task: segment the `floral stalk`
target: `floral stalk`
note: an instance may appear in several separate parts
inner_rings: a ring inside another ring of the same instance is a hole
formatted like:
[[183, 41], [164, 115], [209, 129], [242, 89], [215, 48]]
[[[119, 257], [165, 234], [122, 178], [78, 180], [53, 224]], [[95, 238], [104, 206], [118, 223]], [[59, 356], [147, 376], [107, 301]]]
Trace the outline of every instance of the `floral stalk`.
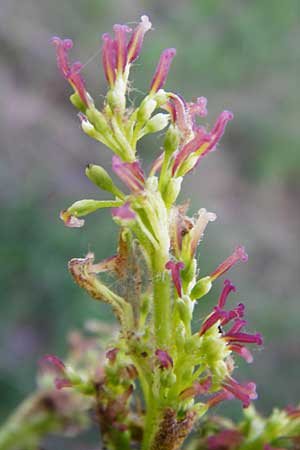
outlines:
[[[119, 322], [120, 332], [107, 356], [101, 379], [97, 381], [91, 376], [85, 379], [57, 360], [51, 359], [61, 376], [56, 383], [58, 388], [75, 390], [96, 399], [100, 430], [108, 448], [128, 448], [132, 445], [144, 450], [175, 450], [180, 448], [196, 421], [221, 402], [237, 398], [246, 409], [257, 396], [255, 383], [251, 382], [240, 382], [233, 375], [236, 355], [251, 363], [253, 358], [247, 345], [262, 345], [261, 335], [241, 331], [246, 324], [244, 304], [226, 307], [229, 294], [236, 290], [229, 280], [225, 280], [219, 299], [197, 330], [193, 330], [192, 325], [195, 304], [205, 296], [215, 283], [239, 261], [247, 262], [245, 250], [241, 245], [212, 272], [199, 277], [197, 248], [209, 223], [215, 221], [216, 215], [201, 207], [196, 217], [187, 216], [187, 204], [176, 204], [184, 177], [197, 167], [204, 157], [217, 148], [227, 125], [234, 115], [224, 110], [210, 129], [196, 123], [195, 117], [204, 118], [207, 113], [207, 99], [199, 96], [195, 102], [187, 102], [181, 95], [164, 90], [176, 50], [172, 48], [163, 50], [150, 84], [149, 92], [136, 107], [127, 107], [128, 82], [131, 66], [138, 59], [146, 32], [151, 29], [151, 22], [145, 14], [133, 31], [126, 25], [117, 24], [113, 28], [113, 34], [103, 33], [102, 61], [104, 72], [109, 86], [103, 105], [98, 108], [86, 90], [79, 63], [69, 65], [67, 54], [74, 44], [68, 39], [53, 38], [60, 70], [75, 92], [70, 100], [78, 108], [83, 131], [112, 150], [112, 170], [123, 186], [121, 190], [101, 166], [87, 165], [86, 174], [95, 185], [109, 193], [111, 197], [103, 201], [88, 199], [77, 201], [60, 214], [65, 225], [74, 228], [84, 225], [84, 216], [105, 208], [111, 209], [112, 218], [120, 227], [119, 247], [116, 254], [99, 263], [95, 263], [93, 254], [71, 260], [69, 267], [75, 282], [93, 298], [110, 304]], [[149, 174], [143, 169], [137, 151], [137, 143], [144, 136], [165, 129], [164, 151], [155, 157]], [[116, 279], [117, 290], [107, 287], [101, 277], [103, 271]], [[140, 418], [140, 435], [135, 434], [131, 421], [133, 413]], [[145, 409], [137, 408], [139, 392], [137, 385], [141, 387]]]

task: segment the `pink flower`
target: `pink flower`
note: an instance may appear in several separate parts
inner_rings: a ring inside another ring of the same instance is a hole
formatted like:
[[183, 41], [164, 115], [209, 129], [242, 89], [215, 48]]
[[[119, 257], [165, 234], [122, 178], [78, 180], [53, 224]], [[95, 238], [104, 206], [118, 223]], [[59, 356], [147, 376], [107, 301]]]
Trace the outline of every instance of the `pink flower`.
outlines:
[[102, 59], [103, 69], [107, 80], [110, 86], [113, 87], [116, 77], [116, 55], [115, 42], [107, 32], [102, 35], [103, 44], [102, 49]]
[[230, 293], [231, 292], [236, 292], [236, 290], [235, 286], [231, 283], [229, 279], [226, 279], [224, 282], [224, 287], [221, 293], [218, 304], [219, 307], [222, 308], [225, 306], [228, 296]]
[[215, 406], [224, 401], [228, 400], [232, 400], [234, 397], [234, 395], [224, 389], [222, 389], [212, 396], [207, 402], [208, 407], [210, 408]]
[[61, 71], [65, 79], [71, 84], [73, 88], [78, 94], [81, 100], [86, 107], [90, 106], [89, 105], [88, 97], [84, 81], [80, 73], [83, 65], [79, 62], [74, 62], [70, 68], [68, 57], [68, 50], [72, 49], [73, 45], [73, 41], [70, 39], [62, 39], [58, 37], [52, 37], [51, 42], [56, 46], [57, 58], [57, 63], [58, 67]]
[[165, 264], [166, 269], [171, 270], [172, 279], [178, 295], [180, 298], [182, 295], [182, 285], [181, 281], [180, 272], [184, 267], [185, 266], [183, 262], [176, 262], [170, 261]]
[[117, 73], [122, 74], [124, 71], [127, 64], [127, 33], [131, 32], [131, 30], [128, 26], [124, 25], [114, 24], [113, 29], [115, 33], [115, 46], [114, 46], [116, 54], [116, 67]]
[[72, 387], [72, 383], [69, 379], [65, 378], [55, 378], [54, 382], [56, 389], [60, 390], [67, 387]]
[[209, 390], [211, 387], [212, 382], [211, 381], [211, 377], [207, 377], [203, 380], [199, 381], [195, 381], [192, 386], [185, 389], [180, 393], [180, 399], [183, 400], [190, 398], [197, 397], [195, 396], [206, 394]]
[[212, 281], [224, 274], [226, 272], [235, 265], [238, 261], [247, 262], [248, 260], [248, 255], [247, 255], [243, 246], [238, 246], [232, 255], [230, 256], [213, 271], [210, 276], [211, 281]]
[[119, 219], [124, 220], [134, 220], [136, 216], [135, 212], [130, 209], [130, 204], [128, 203], [126, 203], [120, 207], [114, 208], [112, 208], [112, 216]]
[[[190, 155], [197, 154], [197, 158], [192, 167], [188, 169], [190, 171], [199, 163], [202, 157], [203, 157], [215, 149], [223, 134], [227, 123], [233, 118], [233, 114], [229, 111], [223, 111], [217, 120], [216, 123], [211, 132], [208, 133], [206, 129], [201, 126], [195, 127], [195, 122], [193, 128], [196, 134], [192, 139], [183, 146], [181, 150], [177, 153], [172, 170], [172, 176], [180, 174], [180, 168]], [[195, 118], [192, 115], [192, 124]], [[201, 102], [205, 103], [202, 97]], [[197, 104], [194, 109], [197, 111]]]
[[50, 363], [54, 368], [56, 372], [60, 375], [60, 377], [56, 377], [54, 381], [55, 387], [60, 390], [61, 389], [67, 387], [72, 387], [72, 383], [66, 376], [66, 367], [62, 360], [56, 356], [54, 355], [46, 355], [42, 360], [42, 362]]
[[224, 325], [234, 318], [237, 317], [242, 317], [244, 313], [244, 304], [239, 304], [237, 308], [229, 311], [226, 311], [223, 309], [226, 303], [227, 298], [230, 292], [235, 292], [235, 288], [228, 279], [224, 281], [224, 286], [219, 299], [218, 304], [214, 309], [210, 316], [205, 320], [199, 332], [200, 336], [201, 336], [209, 329], [219, 321], [220, 321], [221, 325]]
[[196, 125], [195, 116], [200, 115], [198, 116], [203, 117], [207, 115], [207, 111], [206, 107], [207, 103], [207, 99], [204, 97], [198, 97], [195, 103], [193, 102], [186, 103], [184, 99], [181, 95], [173, 93], [169, 93], [168, 96], [171, 100], [162, 106], [170, 113], [172, 122], [176, 124], [181, 132], [184, 140], [192, 134], [192, 130], [196, 132], [200, 130], [200, 127]]
[[230, 292], [235, 291], [235, 288], [229, 280], [225, 280], [223, 289], [218, 302], [218, 305], [214, 307], [213, 311], [203, 323], [198, 335], [202, 336], [214, 325], [219, 322], [222, 327], [234, 319], [234, 322], [231, 328], [225, 334], [222, 330], [222, 338], [227, 344], [227, 348], [233, 352], [237, 353], [249, 363], [253, 361], [252, 353], [242, 344], [252, 344], [262, 345], [263, 341], [262, 337], [260, 333], [252, 334], [244, 333], [239, 331], [248, 323], [240, 318], [244, 316], [245, 309], [244, 304], [240, 303], [237, 307], [231, 310], [227, 311], [223, 309], [226, 303], [227, 298]]
[[141, 17], [141, 21], [134, 30], [127, 45], [127, 34], [133, 31], [126, 25], [115, 24], [113, 28], [115, 35], [114, 40], [108, 33], [104, 33], [102, 37], [103, 42], [102, 51], [102, 60], [104, 72], [107, 80], [111, 87], [113, 87], [115, 83], [117, 75], [122, 76], [126, 69], [126, 67], [137, 59], [141, 50], [142, 45], [145, 33], [151, 28], [151, 23], [146, 15]]
[[53, 366], [54, 366], [57, 371], [64, 374], [65, 372], [65, 365], [61, 359], [54, 355], [50, 355], [50, 354], [44, 356], [42, 361], [44, 361], [51, 364]]
[[151, 29], [152, 24], [149, 20], [148, 16], [144, 15], [141, 17], [141, 21], [134, 30], [129, 41], [127, 49], [127, 53], [128, 63], [131, 63], [135, 61], [138, 57], [140, 53], [142, 47], [144, 36], [147, 31]]
[[173, 59], [176, 54], [176, 49], [172, 48], [170, 48], [163, 50], [161, 54], [160, 59], [153, 77], [150, 86], [150, 93], [153, 94], [157, 92], [164, 84], [167, 78], [171, 63]]
[[145, 182], [144, 173], [139, 162], [137, 161], [130, 163], [124, 162], [115, 154], [112, 159], [112, 169], [128, 188], [133, 192], [139, 192], [144, 190], [144, 184]]
[[114, 348], [109, 350], [106, 352], [106, 358], [112, 363], [114, 363], [116, 360], [117, 355], [119, 351], [119, 349], [118, 348]]
[[157, 357], [160, 363], [160, 368], [163, 369], [168, 369], [173, 367], [173, 361], [171, 357], [168, 353], [163, 350], [159, 349], [158, 348], [155, 352], [155, 354]]
[[192, 154], [198, 152], [201, 147], [205, 148], [209, 145], [210, 137], [206, 132], [205, 127], [199, 127], [199, 128], [195, 137], [183, 146], [181, 150], [177, 154], [175, 158], [174, 163], [172, 170], [173, 177], [177, 172], [179, 168], [188, 157]]
[[228, 375], [222, 383], [223, 388], [227, 391], [233, 395], [243, 403], [243, 408], [247, 408], [250, 404], [251, 400], [257, 399], [256, 387], [255, 383], [251, 382], [247, 382], [240, 385], [236, 380], [229, 376]]

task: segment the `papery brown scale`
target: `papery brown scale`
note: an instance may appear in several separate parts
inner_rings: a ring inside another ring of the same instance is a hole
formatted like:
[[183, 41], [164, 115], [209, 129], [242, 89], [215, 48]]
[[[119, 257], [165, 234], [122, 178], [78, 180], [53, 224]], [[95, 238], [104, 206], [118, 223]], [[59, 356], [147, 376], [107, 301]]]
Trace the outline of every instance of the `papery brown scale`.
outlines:
[[176, 450], [180, 448], [185, 439], [188, 435], [192, 429], [196, 419], [197, 415], [195, 411], [188, 411], [183, 419], [177, 419], [176, 415], [176, 411], [171, 408], [166, 408], [163, 413], [162, 419], [158, 430], [154, 438], [149, 450]]

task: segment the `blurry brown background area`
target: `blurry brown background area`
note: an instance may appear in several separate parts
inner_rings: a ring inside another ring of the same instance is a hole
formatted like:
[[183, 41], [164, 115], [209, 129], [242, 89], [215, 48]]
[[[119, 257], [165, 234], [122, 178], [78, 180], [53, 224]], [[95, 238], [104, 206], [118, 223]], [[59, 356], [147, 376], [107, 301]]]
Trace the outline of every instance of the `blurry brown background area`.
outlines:
[[[100, 106], [106, 86], [101, 66], [101, 33], [110, 32], [114, 22], [133, 25], [144, 12], [150, 16], [154, 29], [146, 38], [143, 53], [130, 74], [135, 88], [130, 96], [140, 98], [147, 90], [161, 50], [166, 47], [177, 47], [177, 53], [166, 87], [181, 94], [188, 100], [204, 94], [208, 99], [209, 115], [202, 121], [210, 127], [221, 110], [230, 109], [235, 114], [217, 151], [202, 161], [197, 170], [184, 181], [182, 199], [191, 198], [191, 214], [202, 206], [217, 213], [218, 220], [209, 226], [200, 248], [201, 273], [205, 275], [230, 254], [236, 245], [244, 244], [249, 254], [248, 265], [240, 264], [230, 274], [238, 289], [231, 302], [246, 302], [249, 322], [248, 330], [262, 332], [265, 339], [264, 348], [254, 351], [255, 361], [250, 367], [239, 361], [239, 380], [253, 379], [257, 382], [259, 394], [257, 406], [266, 413], [275, 405], [282, 406], [300, 401], [299, 376], [300, 370], [299, 225], [300, 101], [300, 4], [298, 0], [225, 0], [118, 0], [0, 0], [0, 123], [1, 279], [0, 416], [2, 420], [34, 386], [37, 362], [45, 353], [55, 353], [63, 357], [66, 351], [65, 335], [72, 329], [81, 327], [88, 317], [112, 321], [110, 309], [94, 303], [73, 283], [67, 271], [67, 262], [71, 257], [82, 256], [91, 248], [99, 260], [115, 252], [117, 227], [112, 223], [109, 211], [88, 216], [84, 229], [66, 229], [57, 216], [60, 210], [79, 198], [103, 198], [84, 176], [85, 164], [92, 162], [110, 169], [111, 155], [107, 149], [82, 134], [75, 109], [68, 102], [70, 89], [57, 70], [54, 49], [49, 43], [51, 36], [71, 37], [76, 43], [71, 55], [85, 64], [83, 72], [89, 90]], [[146, 167], [159, 152], [162, 135], [146, 139], [140, 147], [141, 158]], [[195, 329], [216, 300], [223, 284], [219, 280], [208, 297], [197, 306]]]

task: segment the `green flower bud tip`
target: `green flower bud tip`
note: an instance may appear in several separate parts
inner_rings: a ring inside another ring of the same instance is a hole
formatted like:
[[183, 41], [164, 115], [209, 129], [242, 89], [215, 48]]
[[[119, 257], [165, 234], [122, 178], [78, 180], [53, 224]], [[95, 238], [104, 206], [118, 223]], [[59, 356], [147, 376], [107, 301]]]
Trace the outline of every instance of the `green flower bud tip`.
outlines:
[[100, 166], [92, 164], [87, 164], [85, 173], [87, 177], [96, 185], [101, 189], [109, 192], [121, 199], [125, 199], [125, 195], [116, 187], [111, 178], [104, 168]]
[[152, 117], [147, 123], [144, 129], [144, 134], [152, 133], [160, 131], [164, 129], [168, 124], [169, 118], [169, 114], [159, 113]]
[[89, 121], [94, 125], [95, 129], [101, 133], [105, 133], [110, 132], [110, 129], [108, 125], [104, 115], [94, 107], [90, 108], [86, 110], [86, 115]]
[[164, 146], [166, 154], [169, 156], [178, 148], [180, 141], [180, 135], [179, 131], [177, 127], [171, 124], [165, 136]]
[[157, 106], [157, 102], [153, 99], [148, 97], [146, 97], [142, 103], [137, 113], [137, 118], [138, 122], [142, 122], [145, 123], [151, 116]]
[[207, 294], [210, 290], [212, 286], [212, 284], [209, 276], [208, 276], [199, 280], [195, 285], [191, 292], [190, 296], [192, 300], [194, 300], [199, 299]]
[[97, 201], [92, 199], [85, 199], [74, 202], [69, 208], [68, 207], [67, 213], [72, 215], [76, 217], [84, 216], [97, 210], [102, 202]]
[[166, 189], [163, 194], [164, 199], [166, 204], [171, 206], [175, 201], [177, 197], [179, 194], [181, 188], [181, 184], [183, 179], [182, 177], [177, 177], [179, 178], [172, 178], [167, 185]]

